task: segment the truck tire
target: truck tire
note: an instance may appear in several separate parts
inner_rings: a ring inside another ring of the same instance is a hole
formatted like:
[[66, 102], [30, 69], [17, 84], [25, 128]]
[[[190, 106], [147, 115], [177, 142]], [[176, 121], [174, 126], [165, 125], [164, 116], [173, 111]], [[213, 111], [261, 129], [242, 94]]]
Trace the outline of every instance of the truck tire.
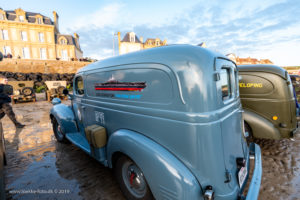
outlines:
[[59, 86], [57, 89], [57, 93], [61, 95], [63, 95], [63, 90], [66, 88], [63, 86]]
[[251, 127], [249, 125], [245, 120], [244, 122], [245, 132], [248, 132], [248, 137], [246, 138], [247, 144], [251, 144], [249, 143], [253, 142], [254, 139]]
[[22, 90], [22, 94], [26, 96], [29, 96], [33, 94], [33, 88], [29, 87], [24, 87]]
[[61, 143], [70, 143], [65, 136], [66, 135], [62, 132], [60, 124], [59, 124], [55, 118], [53, 118], [52, 122], [54, 135], [55, 135], [56, 140]]
[[120, 156], [116, 162], [116, 164], [114, 168], [115, 175], [118, 182], [121, 190], [126, 198], [126, 199], [133, 200], [150, 200], [154, 199], [153, 196], [141, 169], [129, 158], [125, 156]]

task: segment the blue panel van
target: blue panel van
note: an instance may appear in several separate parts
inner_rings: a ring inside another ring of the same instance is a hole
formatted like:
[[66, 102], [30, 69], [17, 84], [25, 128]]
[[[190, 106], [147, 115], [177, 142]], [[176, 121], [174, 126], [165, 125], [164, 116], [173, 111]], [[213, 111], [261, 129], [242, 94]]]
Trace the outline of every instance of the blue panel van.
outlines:
[[[236, 65], [224, 56], [201, 47], [188, 45], [172, 45], [137, 52], [111, 58], [93, 63], [79, 70], [74, 77], [73, 94], [69, 94], [71, 105], [61, 104], [60, 99], [54, 99], [50, 115], [53, 125], [54, 134], [59, 142], [71, 142], [104, 165], [113, 169], [117, 180], [124, 195], [127, 199], [176, 199], [180, 200], [203, 199], [257, 199], [259, 192], [262, 172], [260, 147], [252, 142], [248, 147], [244, 133], [244, 126], [242, 116], [242, 109], [239, 96], [238, 77]], [[248, 181], [249, 185], [246, 194], [244, 189]]]

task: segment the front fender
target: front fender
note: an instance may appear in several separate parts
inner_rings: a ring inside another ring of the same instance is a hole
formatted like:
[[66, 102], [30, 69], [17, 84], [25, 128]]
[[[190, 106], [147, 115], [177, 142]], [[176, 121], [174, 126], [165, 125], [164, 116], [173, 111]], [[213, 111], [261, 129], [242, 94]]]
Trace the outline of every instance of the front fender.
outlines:
[[109, 167], [113, 167], [113, 156], [117, 153], [123, 153], [132, 159], [142, 170], [153, 195], [157, 199], [176, 199], [180, 200], [189, 199], [202, 199], [202, 192], [200, 184], [197, 180], [184, 164], [177, 159], [174, 155], [157, 143], [141, 134], [127, 130], [118, 130], [110, 136], [107, 147], [108, 161]]
[[66, 133], [74, 132], [78, 132], [77, 128], [74, 114], [71, 107], [67, 105], [63, 104], [56, 104], [58, 105], [54, 105], [50, 111], [50, 117], [51, 121], [55, 118], [57, 121], [61, 126], [63, 132]]
[[254, 137], [258, 138], [273, 139], [281, 139], [281, 136], [279, 130], [269, 121], [263, 117], [253, 112], [246, 110], [245, 110], [243, 114], [243, 117], [246, 122], [247, 122], [251, 129]]

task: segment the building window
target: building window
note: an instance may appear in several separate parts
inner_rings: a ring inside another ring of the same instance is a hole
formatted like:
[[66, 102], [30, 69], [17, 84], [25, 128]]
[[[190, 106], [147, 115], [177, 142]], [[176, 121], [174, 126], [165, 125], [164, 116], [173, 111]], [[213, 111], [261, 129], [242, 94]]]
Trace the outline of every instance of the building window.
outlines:
[[37, 18], [37, 22], [38, 24], [42, 24], [42, 19], [41, 18]]
[[39, 39], [40, 42], [44, 42], [44, 33], [38, 33]]
[[135, 42], [135, 37], [136, 36], [132, 35], [130, 37], [130, 42]]
[[22, 22], [24, 22], [24, 16], [22, 15], [19, 16], [19, 21]]
[[0, 31], [2, 32], [2, 36], [3, 40], [9, 40], [8, 33], [8, 32], [9, 31], [5, 30]]
[[7, 56], [9, 54], [11, 54], [11, 48], [8, 46], [4, 46], [4, 55]]
[[22, 47], [23, 58], [26, 59], [30, 59], [29, 47], [28, 49], [28, 47], [24, 47], [23, 49]]
[[158, 41], [156, 41], [156, 46], [159, 46], [160, 44], [160, 42]]
[[60, 42], [60, 44], [64, 45], [65, 43], [66, 45], [66, 41], [63, 39], [61, 39]]
[[27, 41], [27, 32], [23, 31], [21, 31], [21, 37], [22, 41]]
[[40, 51], [40, 57], [42, 60], [46, 60], [47, 58], [46, 52], [46, 48], [41, 48]]
[[5, 18], [4, 19], [4, 14], [1, 13], [0, 16], [0, 20], [4, 20]]
[[64, 60], [68, 60], [68, 55], [67, 50], [62, 50], [61, 53], [62, 54], [61, 59]]

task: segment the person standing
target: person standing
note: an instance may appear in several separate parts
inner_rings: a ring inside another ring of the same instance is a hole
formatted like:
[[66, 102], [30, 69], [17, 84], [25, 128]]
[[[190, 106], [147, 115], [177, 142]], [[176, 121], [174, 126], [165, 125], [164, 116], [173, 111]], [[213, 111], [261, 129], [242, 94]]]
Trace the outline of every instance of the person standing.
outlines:
[[10, 105], [11, 99], [9, 95], [5, 93], [5, 84], [6, 86], [8, 82], [7, 78], [2, 75], [0, 75], [0, 119], [5, 116], [5, 114], [9, 117], [14, 124], [16, 128], [23, 128], [25, 125], [22, 124], [16, 120], [15, 114], [13, 111], [11, 104]]

